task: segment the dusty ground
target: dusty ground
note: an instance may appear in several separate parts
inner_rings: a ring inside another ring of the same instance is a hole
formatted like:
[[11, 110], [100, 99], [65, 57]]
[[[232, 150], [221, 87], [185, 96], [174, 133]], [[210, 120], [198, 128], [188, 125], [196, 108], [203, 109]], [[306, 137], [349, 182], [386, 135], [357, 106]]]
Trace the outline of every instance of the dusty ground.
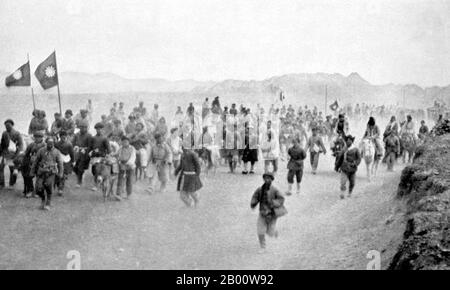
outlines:
[[[22, 180], [15, 190], [1, 191], [0, 199], [0, 269], [65, 269], [68, 261], [66, 255], [69, 250], [78, 250], [81, 254], [81, 268], [86, 269], [351, 269], [366, 269], [368, 250], [382, 251], [382, 268], [386, 268], [401, 238], [405, 226], [398, 211], [401, 207], [394, 198], [399, 179], [400, 168], [394, 173], [386, 173], [384, 168], [380, 168], [378, 179], [369, 183], [364, 178], [365, 167], [360, 167], [354, 197], [343, 200], [338, 199], [338, 176], [332, 170], [330, 157], [322, 157], [318, 175], [310, 175], [310, 163], [306, 163], [301, 195], [288, 197], [286, 203], [289, 214], [279, 220], [280, 237], [276, 240], [269, 239], [267, 252], [260, 255], [256, 234], [257, 211], [250, 211], [249, 204], [252, 193], [262, 183], [260, 163], [255, 176], [229, 175], [224, 167], [214, 176], [203, 177], [205, 187], [201, 190], [202, 204], [197, 210], [185, 209], [179, 199], [172, 180], [167, 193], [151, 195], [144, 193], [145, 183], [139, 181], [132, 199], [127, 201], [103, 203], [100, 193], [91, 192], [88, 188], [78, 189], [73, 188], [73, 179], [69, 184], [69, 193], [63, 198], [55, 197], [51, 212], [43, 212], [38, 209], [39, 200], [20, 198]], [[286, 191], [284, 162], [274, 185]]]

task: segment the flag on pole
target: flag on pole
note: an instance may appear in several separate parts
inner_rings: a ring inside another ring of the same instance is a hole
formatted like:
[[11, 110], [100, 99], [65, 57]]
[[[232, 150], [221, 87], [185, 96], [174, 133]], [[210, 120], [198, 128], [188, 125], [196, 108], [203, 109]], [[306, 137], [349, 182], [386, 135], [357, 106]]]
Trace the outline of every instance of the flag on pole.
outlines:
[[6, 87], [17, 86], [30, 86], [31, 84], [30, 69], [29, 61], [19, 68], [13, 73], [7, 77], [6, 76], [5, 83]]
[[54, 51], [51, 55], [38, 66], [35, 72], [35, 75], [44, 90], [46, 90], [53, 87], [58, 85], [58, 75], [56, 61], [56, 55]]
[[336, 111], [339, 107], [337, 100], [329, 106], [332, 111]]

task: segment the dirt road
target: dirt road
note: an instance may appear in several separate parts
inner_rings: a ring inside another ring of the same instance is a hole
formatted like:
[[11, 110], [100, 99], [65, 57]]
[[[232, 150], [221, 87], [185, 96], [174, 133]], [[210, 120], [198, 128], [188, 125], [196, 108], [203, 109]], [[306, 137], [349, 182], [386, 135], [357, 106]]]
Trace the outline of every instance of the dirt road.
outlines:
[[[76, 250], [81, 253], [81, 268], [86, 269], [365, 269], [368, 262], [366, 255], [369, 250], [382, 251], [382, 267], [385, 267], [393, 249], [401, 238], [403, 225], [400, 219], [392, 218], [399, 206], [393, 197], [399, 178], [400, 168], [394, 173], [387, 173], [381, 167], [377, 179], [368, 184], [364, 176], [364, 165], [360, 166], [354, 197], [343, 200], [339, 199], [339, 177], [332, 169], [331, 156], [322, 157], [317, 175], [310, 175], [310, 163], [306, 162], [301, 194], [287, 197], [286, 206], [289, 212], [287, 216], [280, 219], [278, 225], [280, 236], [277, 240], [269, 239], [266, 253], [260, 255], [256, 234], [257, 211], [250, 210], [249, 201], [256, 187], [262, 184], [260, 163], [256, 175], [252, 176], [226, 174], [226, 168], [222, 168], [213, 176], [203, 177], [202, 204], [195, 210], [185, 208], [179, 199], [172, 180], [167, 193], [150, 195], [144, 193], [146, 182], [138, 182], [133, 198], [127, 201], [103, 203], [100, 193], [91, 192], [88, 188], [74, 189], [73, 180], [69, 183], [70, 191], [64, 198], [55, 197], [54, 206], [50, 212], [43, 212], [38, 209], [39, 201], [35, 199], [26, 200], [20, 197], [21, 188], [0, 192], [0, 269], [65, 269], [68, 262], [67, 251]], [[282, 162], [282, 168], [274, 184], [282, 190], [286, 191], [286, 166]]]

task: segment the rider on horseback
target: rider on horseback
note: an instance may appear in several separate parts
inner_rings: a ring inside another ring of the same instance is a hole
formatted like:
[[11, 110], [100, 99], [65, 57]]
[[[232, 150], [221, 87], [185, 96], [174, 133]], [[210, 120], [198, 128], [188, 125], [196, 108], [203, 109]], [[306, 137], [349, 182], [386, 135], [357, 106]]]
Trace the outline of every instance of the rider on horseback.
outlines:
[[363, 138], [366, 138], [373, 142], [375, 146], [376, 150], [376, 155], [375, 157], [379, 158], [379, 157], [383, 156], [383, 148], [381, 143], [380, 132], [378, 125], [376, 125], [376, 122], [374, 117], [370, 117], [368, 123], [367, 122], [367, 127]]
[[415, 131], [415, 125], [410, 114], [409, 116], [408, 114], [406, 123], [403, 125], [400, 131], [400, 135], [403, 139], [404, 135], [405, 137], [409, 137], [411, 138], [416, 142], [417, 137]]
[[103, 131], [104, 125], [101, 123], [97, 123], [94, 128], [96, 129], [97, 133], [92, 139], [91, 145], [89, 149], [89, 155], [91, 158], [92, 169], [92, 173], [94, 177], [94, 186], [92, 189], [93, 191], [97, 191], [97, 180], [95, 179], [96, 175], [95, 168], [94, 164], [104, 161], [104, 158], [111, 153], [111, 147], [108, 139], [103, 135]]

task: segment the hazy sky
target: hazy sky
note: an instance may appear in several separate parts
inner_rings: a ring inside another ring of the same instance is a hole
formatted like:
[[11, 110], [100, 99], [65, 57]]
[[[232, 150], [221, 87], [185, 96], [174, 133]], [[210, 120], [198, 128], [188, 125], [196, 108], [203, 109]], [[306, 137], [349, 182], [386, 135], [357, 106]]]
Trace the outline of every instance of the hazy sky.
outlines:
[[112, 72], [128, 78], [152, 78], [214, 80], [229, 79], [262, 79], [276, 75], [305, 72], [322, 72], [347, 74], [356, 71], [373, 84], [390, 83], [415, 83], [426, 86], [450, 84], [450, 0], [432, 1], [427, 0], [393, 1], [330, 1], [250, 0], [122, 0], [0, 0], [0, 70], [13, 71], [26, 60], [26, 53], [30, 52], [32, 70], [56, 48], [58, 63], [60, 71], [101, 72]]

